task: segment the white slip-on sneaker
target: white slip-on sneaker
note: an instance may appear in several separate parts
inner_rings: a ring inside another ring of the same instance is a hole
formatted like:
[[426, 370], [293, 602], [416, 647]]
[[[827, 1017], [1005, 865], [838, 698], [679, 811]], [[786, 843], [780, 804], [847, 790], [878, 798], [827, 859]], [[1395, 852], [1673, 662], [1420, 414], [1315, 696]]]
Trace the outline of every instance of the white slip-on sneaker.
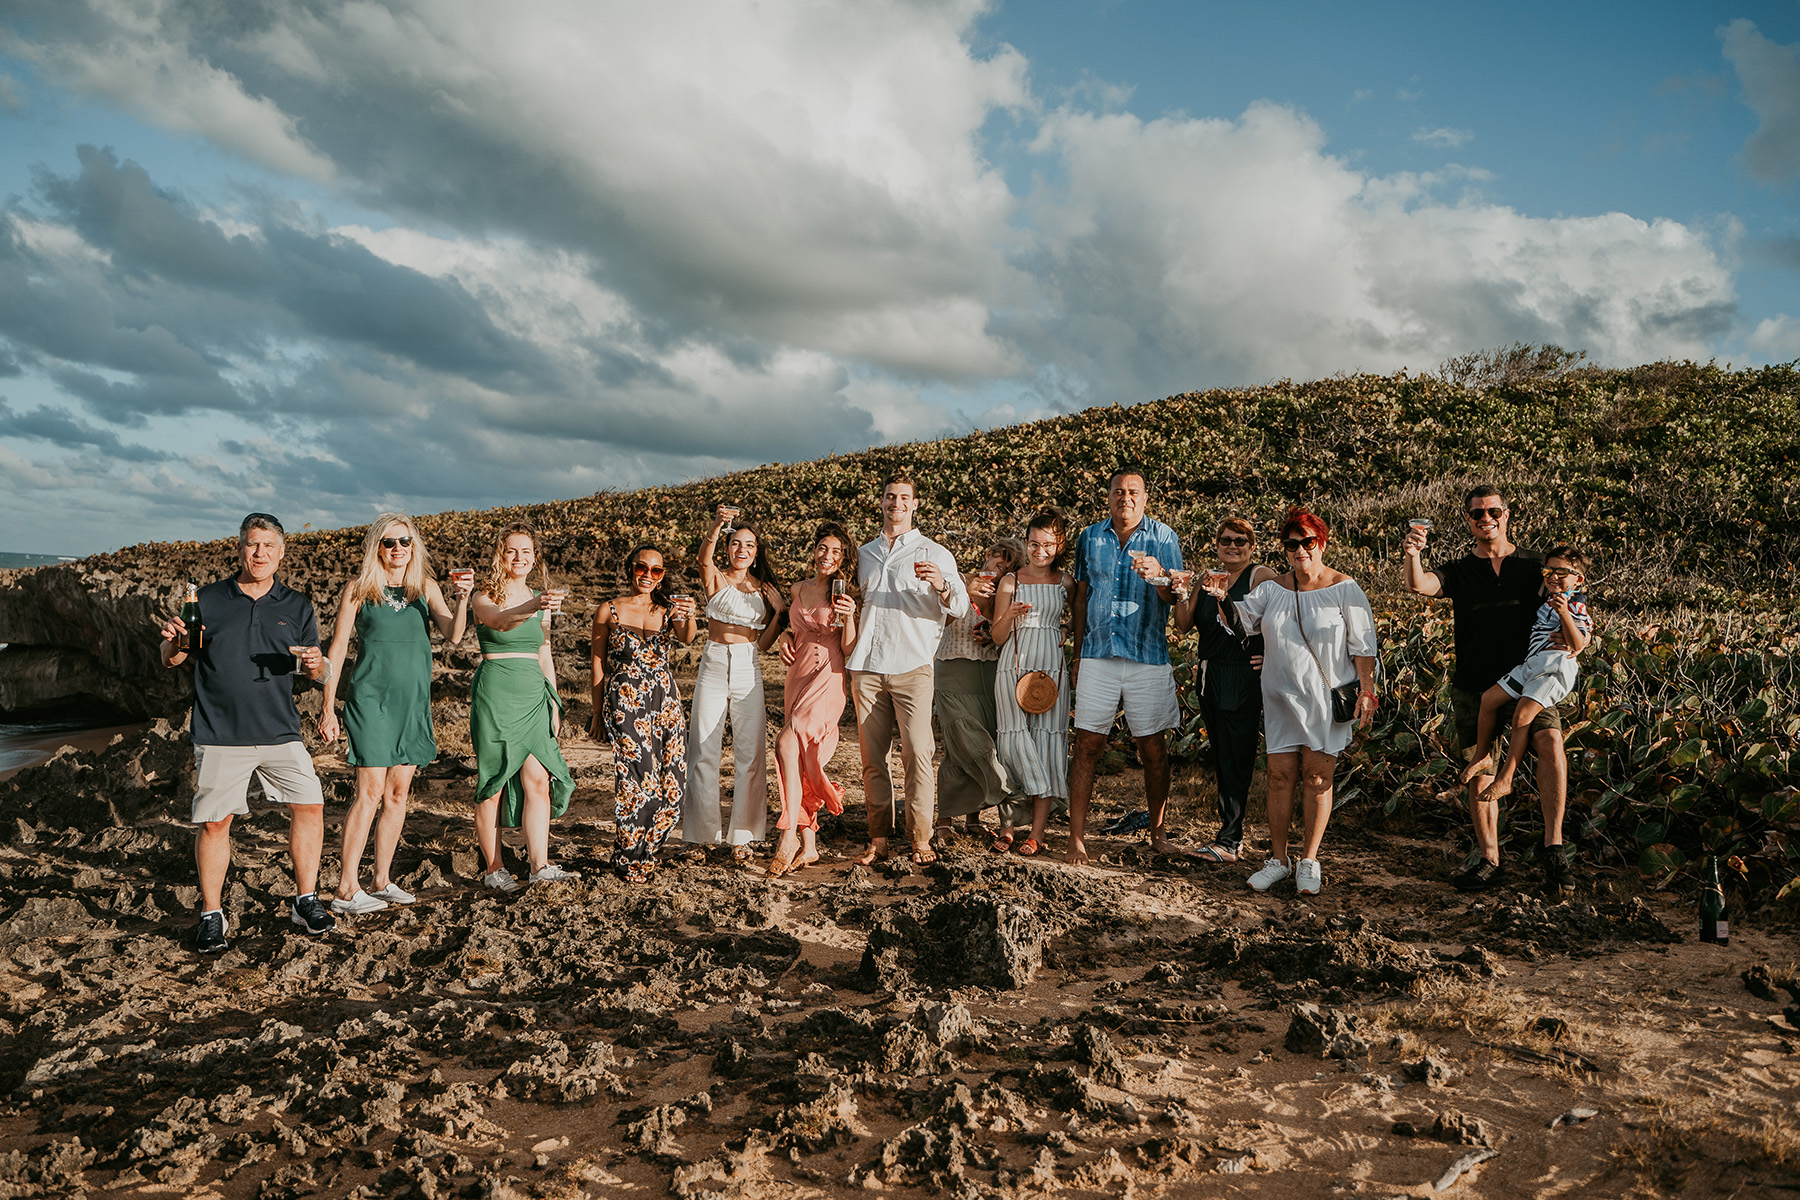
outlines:
[[566, 870], [555, 864], [547, 864], [530, 875], [528, 880], [532, 883], [548, 883], [566, 881], [578, 878], [578, 873]]
[[1322, 871], [1320, 863], [1313, 859], [1301, 859], [1296, 865], [1295, 875], [1297, 892], [1302, 895], [1317, 895], [1322, 887]]
[[329, 904], [334, 912], [350, 915], [363, 915], [388, 908], [387, 902], [359, 888], [350, 899], [333, 898]]
[[1261, 869], [1251, 875], [1248, 882], [1252, 889], [1261, 892], [1266, 892], [1275, 884], [1289, 877], [1292, 873], [1291, 868], [1280, 860], [1269, 858]]
[[400, 887], [397, 883], [390, 882], [387, 886], [372, 893], [373, 896], [390, 904], [405, 905], [413, 904], [416, 900], [416, 896]]
[[483, 884], [486, 888], [504, 893], [511, 893], [517, 891], [521, 886], [517, 879], [505, 868], [499, 868], [483, 877]]

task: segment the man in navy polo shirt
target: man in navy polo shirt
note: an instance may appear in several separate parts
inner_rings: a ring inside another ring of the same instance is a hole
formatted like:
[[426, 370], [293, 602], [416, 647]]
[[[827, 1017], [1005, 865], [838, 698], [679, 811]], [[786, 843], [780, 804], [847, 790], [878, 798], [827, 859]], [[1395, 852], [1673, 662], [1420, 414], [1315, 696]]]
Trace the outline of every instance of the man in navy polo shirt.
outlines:
[[[336, 921], [315, 895], [323, 832], [323, 792], [302, 740], [292, 687], [300, 675], [322, 682], [331, 668], [321, 651], [313, 606], [307, 597], [274, 579], [286, 547], [281, 522], [266, 513], [251, 513], [241, 524], [238, 540], [239, 572], [198, 590], [203, 640], [194, 664], [195, 697], [191, 727], [198, 781], [190, 818], [197, 827], [196, 856], [203, 907], [194, 946], [203, 955], [228, 949], [222, 890], [231, 855], [230, 828], [234, 815], [248, 815], [247, 792], [251, 775], [258, 776], [268, 799], [289, 805], [289, 843], [296, 893], [290, 920], [311, 935], [332, 930]], [[172, 669], [190, 657], [181, 647], [182, 621], [173, 618], [162, 626], [161, 661]]]

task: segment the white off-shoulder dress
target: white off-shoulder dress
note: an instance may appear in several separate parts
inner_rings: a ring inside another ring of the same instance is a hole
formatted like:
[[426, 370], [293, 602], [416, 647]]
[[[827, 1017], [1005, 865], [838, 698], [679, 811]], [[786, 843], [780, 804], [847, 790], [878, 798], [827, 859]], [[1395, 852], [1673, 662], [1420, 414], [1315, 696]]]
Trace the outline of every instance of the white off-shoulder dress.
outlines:
[[[1325, 588], [1296, 593], [1275, 580], [1262, 583], [1236, 605], [1244, 634], [1263, 633], [1265, 649], [1261, 677], [1267, 752], [1272, 754], [1310, 749], [1336, 755], [1350, 743], [1355, 723], [1333, 721], [1329, 689], [1358, 679], [1352, 656], [1375, 657], [1377, 646], [1371, 605], [1357, 582], [1347, 579]], [[1305, 641], [1297, 622], [1304, 622]]]

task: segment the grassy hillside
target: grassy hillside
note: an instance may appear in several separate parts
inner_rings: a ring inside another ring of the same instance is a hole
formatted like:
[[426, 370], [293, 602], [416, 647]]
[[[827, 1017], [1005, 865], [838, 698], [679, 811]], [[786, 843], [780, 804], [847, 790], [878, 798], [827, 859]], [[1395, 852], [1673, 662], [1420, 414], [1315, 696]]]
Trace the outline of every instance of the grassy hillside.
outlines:
[[[714, 502], [733, 501], [762, 526], [783, 568], [798, 571], [815, 524], [828, 516], [872, 537], [879, 484], [897, 466], [921, 479], [921, 526], [969, 560], [993, 534], [1018, 532], [1036, 508], [1057, 504], [1079, 524], [1102, 516], [1103, 481], [1117, 462], [1139, 460], [1151, 473], [1152, 511], [1198, 548], [1219, 516], [1244, 514], [1272, 533], [1285, 506], [1305, 501], [1332, 524], [1332, 562], [1356, 576], [1375, 597], [1385, 639], [1389, 694], [1377, 732], [1345, 757], [1341, 800], [1398, 817], [1451, 821], [1453, 777], [1441, 700], [1449, 651], [1448, 611], [1400, 592], [1395, 547], [1409, 515], [1434, 517], [1443, 553], [1461, 552], [1460, 494], [1473, 481], [1496, 481], [1513, 501], [1515, 538], [1530, 545], [1572, 539], [1597, 557], [1590, 585], [1602, 632], [1584, 659], [1583, 695], [1571, 726], [1571, 829], [1590, 855], [1629, 857], [1654, 876], [1691, 872], [1700, 852], [1728, 855], [1736, 879], [1762, 894], [1800, 892], [1800, 681], [1796, 681], [1795, 548], [1800, 538], [1800, 373], [1795, 364], [1743, 371], [1665, 362], [1626, 370], [1573, 369], [1559, 356], [1521, 366], [1516, 360], [1461, 372], [1464, 383], [1433, 376], [1360, 376], [1193, 393], [943, 440], [755, 469], [697, 482], [484, 512], [435, 514], [418, 521], [440, 563], [484, 561], [496, 525], [523, 518], [541, 529], [550, 564], [590, 607], [618, 587], [617, 564], [635, 542], [654, 541], [687, 572]], [[361, 529], [295, 536], [288, 571], [326, 605], [352, 565]], [[227, 545], [134, 547], [97, 561], [115, 567], [165, 566], [172, 578], [197, 558], [229, 562]], [[1535, 801], [1527, 785], [1510, 803], [1523, 822], [1506, 836], [1528, 857], [1536, 834]], [[1192, 717], [1177, 744], [1189, 754], [1203, 749], [1203, 733]], [[559, 636], [559, 652], [586, 655], [584, 630]]]

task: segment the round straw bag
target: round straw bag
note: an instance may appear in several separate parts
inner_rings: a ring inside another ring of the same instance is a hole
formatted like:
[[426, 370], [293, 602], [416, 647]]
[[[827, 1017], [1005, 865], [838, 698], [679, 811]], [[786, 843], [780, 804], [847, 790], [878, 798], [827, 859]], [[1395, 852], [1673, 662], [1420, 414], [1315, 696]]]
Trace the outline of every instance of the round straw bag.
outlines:
[[[1015, 699], [1021, 710], [1028, 714], [1037, 715], [1050, 711], [1058, 700], [1059, 688], [1056, 678], [1039, 669], [1018, 675], [1015, 687]], [[1015, 673], [1019, 665], [1017, 633], [1015, 628], [1013, 642], [1015, 656]]]

